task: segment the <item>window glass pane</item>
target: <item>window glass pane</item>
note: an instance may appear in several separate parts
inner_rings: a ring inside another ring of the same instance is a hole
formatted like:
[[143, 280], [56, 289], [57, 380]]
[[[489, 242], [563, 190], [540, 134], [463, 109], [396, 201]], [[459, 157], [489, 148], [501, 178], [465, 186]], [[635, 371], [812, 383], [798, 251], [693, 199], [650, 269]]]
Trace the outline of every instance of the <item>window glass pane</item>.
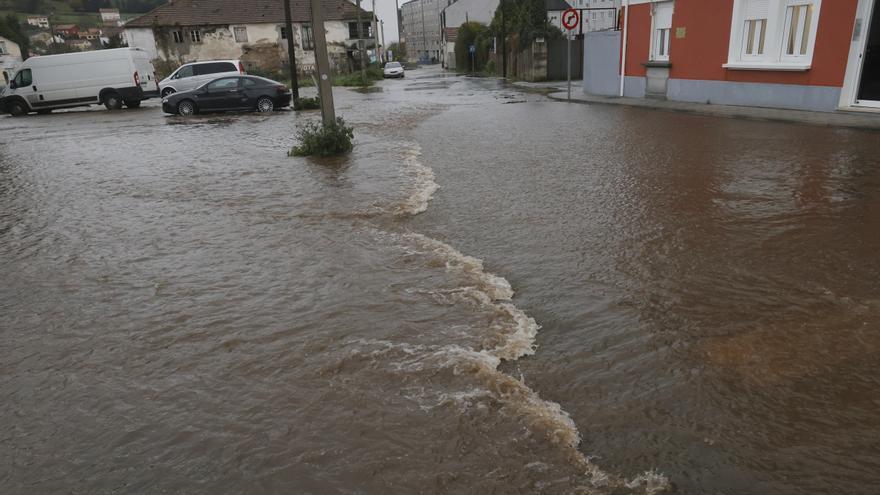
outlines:
[[758, 54], [760, 55], [764, 53], [764, 47], [765, 37], [766, 33], [767, 21], [762, 19], [757, 21], [759, 25], [758, 32], [759, 37], [758, 44]]
[[208, 88], [212, 90], [222, 90], [235, 89], [238, 85], [238, 78], [225, 78], [213, 82], [209, 84]]
[[788, 35], [786, 41], [786, 49], [785, 53], [788, 55], [794, 55], [795, 51], [797, 32], [798, 34], [798, 26], [801, 6], [788, 7], [787, 11], [786, 22], [788, 30]]
[[236, 42], [247, 42], [248, 40], [246, 27], [234, 27], [234, 37]]
[[181, 68], [177, 75], [178, 78], [183, 77], [189, 77], [193, 76], [194, 71], [193, 70], [193, 66], [186, 66], [182, 68]]
[[20, 87], [29, 86], [33, 84], [32, 75], [31, 69], [25, 69], [20, 72], [16, 78], [16, 85]]
[[750, 55], [754, 54], [755, 23], [755, 21], [751, 20], [746, 21], [746, 48], [745, 53]]
[[800, 55], [807, 55], [808, 49], [808, 44], [810, 37], [810, 33], [812, 18], [812, 5], [806, 5], [808, 6], [803, 6], [804, 14], [803, 26], [801, 43], [800, 50]]

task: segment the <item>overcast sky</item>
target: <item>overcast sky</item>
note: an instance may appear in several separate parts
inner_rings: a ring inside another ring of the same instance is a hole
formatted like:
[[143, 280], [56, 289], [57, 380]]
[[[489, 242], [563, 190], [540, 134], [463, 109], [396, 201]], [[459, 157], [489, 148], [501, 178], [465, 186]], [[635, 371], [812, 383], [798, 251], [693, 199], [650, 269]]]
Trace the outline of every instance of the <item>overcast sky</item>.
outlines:
[[[384, 21], [385, 37], [385, 41], [386, 45], [399, 40], [396, 16], [396, 4], [394, 0], [362, 0], [362, 7], [368, 10], [373, 10], [373, 3], [375, 2], [377, 7], [375, 10], [380, 20]], [[396, 0], [401, 4], [410, 0]]]

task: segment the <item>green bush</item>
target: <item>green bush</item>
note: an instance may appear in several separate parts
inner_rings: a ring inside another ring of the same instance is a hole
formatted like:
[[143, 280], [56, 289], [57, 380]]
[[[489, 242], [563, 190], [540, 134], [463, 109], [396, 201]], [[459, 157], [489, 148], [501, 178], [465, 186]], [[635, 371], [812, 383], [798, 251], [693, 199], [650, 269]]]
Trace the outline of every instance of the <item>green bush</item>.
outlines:
[[327, 157], [347, 153], [353, 149], [353, 128], [346, 125], [344, 120], [340, 116], [335, 122], [325, 126], [320, 123], [308, 123], [298, 131], [297, 136], [300, 144], [293, 147], [289, 154], [291, 156], [314, 156]]
[[312, 110], [320, 108], [320, 99], [317, 97], [302, 97], [294, 101], [294, 110]]

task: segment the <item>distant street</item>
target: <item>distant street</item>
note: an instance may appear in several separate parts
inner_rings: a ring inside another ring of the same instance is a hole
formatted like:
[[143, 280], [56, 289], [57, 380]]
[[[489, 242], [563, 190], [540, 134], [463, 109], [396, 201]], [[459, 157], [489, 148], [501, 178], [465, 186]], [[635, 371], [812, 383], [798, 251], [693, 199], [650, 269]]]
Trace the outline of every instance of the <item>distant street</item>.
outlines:
[[567, 493], [871, 494], [880, 483], [879, 415], [880, 234], [880, 141], [874, 132], [720, 118], [608, 105], [567, 104], [492, 78], [467, 78], [430, 67], [407, 71], [405, 79], [381, 81], [370, 91], [335, 88], [336, 112], [355, 127], [356, 147], [348, 157], [320, 160], [287, 157], [298, 125], [320, 119], [319, 111], [167, 116], [154, 98], [138, 109], [111, 112], [100, 107], [18, 118], [0, 117], [0, 405], [1, 493]]

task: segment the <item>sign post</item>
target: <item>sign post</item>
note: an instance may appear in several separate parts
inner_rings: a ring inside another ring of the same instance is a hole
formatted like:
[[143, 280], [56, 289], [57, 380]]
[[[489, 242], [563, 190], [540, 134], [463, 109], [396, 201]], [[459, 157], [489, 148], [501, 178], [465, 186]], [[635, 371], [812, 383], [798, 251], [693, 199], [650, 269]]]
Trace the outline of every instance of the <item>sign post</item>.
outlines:
[[579, 12], [572, 8], [570, 8], [564, 11], [561, 19], [563, 27], [567, 30], [566, 35], [568, 39], [567, 42], [567, 100], [571, 102], [571, 39], [574, 29], [576, 29], [580, 22]]

